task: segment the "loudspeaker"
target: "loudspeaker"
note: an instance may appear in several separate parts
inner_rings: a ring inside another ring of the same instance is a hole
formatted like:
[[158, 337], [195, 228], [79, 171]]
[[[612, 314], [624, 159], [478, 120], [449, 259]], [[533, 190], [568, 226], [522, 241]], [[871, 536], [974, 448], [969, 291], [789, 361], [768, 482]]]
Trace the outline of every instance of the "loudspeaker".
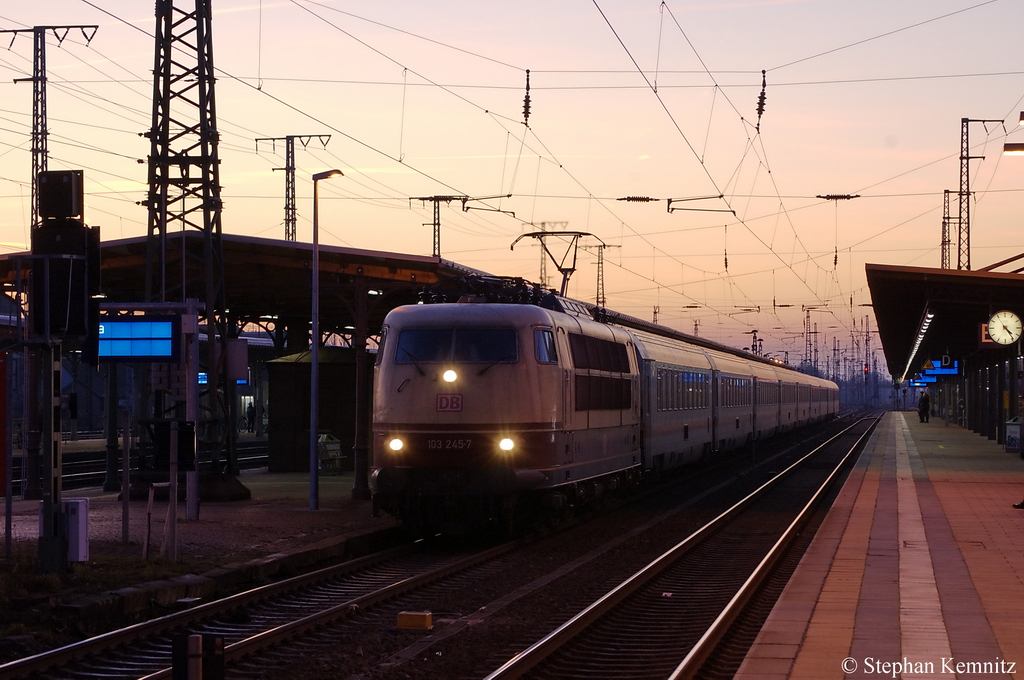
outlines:
[[82, 217], [84, 204], [83, 170], [64, 170], [60, 171], [43, 171], [38, 174], [38, 211], [40, 219], [53, 218], [59, 218]]
[[96, 305], [91, 298], [99, 289], [99, 229], [90, 229], [77, 220], [50, 218], [31, 232], [32, 255], [41, 256], [33, 260], [30, 306], [33, 330], [37, 334], [61, 337], [72, 336], [86, 337], [96, 334], [89, 329], [98, 321]]

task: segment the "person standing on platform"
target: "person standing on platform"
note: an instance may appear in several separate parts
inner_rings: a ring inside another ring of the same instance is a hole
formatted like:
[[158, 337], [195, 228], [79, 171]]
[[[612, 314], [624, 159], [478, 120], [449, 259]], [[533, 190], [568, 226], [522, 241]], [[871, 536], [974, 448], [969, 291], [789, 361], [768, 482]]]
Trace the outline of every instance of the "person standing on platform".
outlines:
[[928, 391], [926, 390], [921, 393], [918, 404], [918, 409], [920, 421], [922, 423], [928, 423], [930, 415], [930, 397]]
[[250, 401], [246, 408], [247, 430], [250, 434], [254, 431], [255, 423], [255, 410], [253, 405]]

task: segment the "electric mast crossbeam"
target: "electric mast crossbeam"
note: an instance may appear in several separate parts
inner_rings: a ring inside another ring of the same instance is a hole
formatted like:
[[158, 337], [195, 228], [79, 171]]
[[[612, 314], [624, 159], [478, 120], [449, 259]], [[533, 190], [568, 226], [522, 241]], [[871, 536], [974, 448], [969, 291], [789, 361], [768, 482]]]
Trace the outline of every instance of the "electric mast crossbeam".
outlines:
[[449, 204], [453, 201], [461, 201], [464, 213], [472, 209], [504, 213], [514, 216], [514, 212], [499, 209], [473, 206], [467, 205], [471, 201], [480, 201], [504, 198], [511, 198], [512, 194], [500, 195], [473, 198], [463, 195], [442, 195], [413, 197], [409, 199], [433, 203], [433, 220], [431, 224], [433, 228], [433, 239], [432, 256], [440, 258], [440, 206], [442, 202]]

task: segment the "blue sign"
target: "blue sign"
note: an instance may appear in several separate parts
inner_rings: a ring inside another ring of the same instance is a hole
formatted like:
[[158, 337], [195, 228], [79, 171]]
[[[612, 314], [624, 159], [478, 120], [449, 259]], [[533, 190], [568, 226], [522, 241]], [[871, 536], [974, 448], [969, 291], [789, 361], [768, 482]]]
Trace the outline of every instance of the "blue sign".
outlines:
[[942, 367], [941, 361], [937, 360], [933, 360], [930, 362], [934, 368], [926, 368], [922, 370], [921, 374], [927, 376], [950, 375], [958, 375], [959, 373], [958, 361], [952, 361], [952, 367]]
[[99, 323], [98, 346], [98, 357], [101, 362], [159, 362], [176, 363], [180, 362], [180, 344], [181, 328], [180, 317], [126, 316], [124, 317], [101, 317]]

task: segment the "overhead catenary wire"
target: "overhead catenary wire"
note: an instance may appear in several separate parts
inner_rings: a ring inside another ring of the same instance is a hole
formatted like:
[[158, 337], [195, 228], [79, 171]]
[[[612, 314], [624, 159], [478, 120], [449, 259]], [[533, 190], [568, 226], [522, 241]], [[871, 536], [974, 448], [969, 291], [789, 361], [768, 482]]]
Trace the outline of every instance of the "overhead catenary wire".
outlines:
[[[735, 200], [740, 197], [744, 187], [740, 186], [738, 192], [736, 187], [731, 187], [732, 191], [730, 191], [725, 192], [729, 195], [731, 200]], [[355, 196], [343, 196], [343, 200], [365, 200], [365, 197]], [[729, 85], [722, 83], [710, 85], [713, 88], [718, 88], [717, 92], [721, 92], [721, 87], [729, 87]], [[595, 199], [585, 195], [576, 198], [579, 200], [587, 200], [592, 203]], [[657, 87], [659, 90], [663, 87], [668, 87], [668, 83], [657, 82]], [[538, 82], [533, 84], [535, 90], [539, 91], [542, 87], [540, 83]], [[536, 74], [544, 73], [543, 69], [538, 69], [531, 71]], [[756, 195], [759, 192], [753, 191], [745, 193], [750, 196]], [[524, 145], [527, 143], [527, 136], [525, 133], [522, 137]], [[749, 179], [749, 174], [744, 171], [743, 178], [745, 180]], [[610, 199], [600, 199], [597, 204], [598, 206], [602, 205], [601, 201], [612, 200]], [[766, 236], [766, 242], [772, 245], [772, 239]], [[542, 192], [534, 191], [532, 195], [537, 197]], [[536, 137], [536, 133], [534, 133], [529, 135], [529, 139], [532, 139]], [[668, 70], [661, 69], [660, 74], [668, 73]], [[546, 157], [542, 162], [546, 164], [550, 162]], [[758, 226], [758, 228], [763, 234], [764, 230], [763, 227]], [[627, 234], [627, 238], [634, 238], [634, 235]], [[764, 145], [763, 141], [759, 140], [758, 145]], [[707, 146], [701, 155], [704, 156], [707, 150]], [[543, 135], [544, 130], [542, 129], [538, 131]], [[782, 212], [778, 212], [773, 215], [783, 214]], [[778, 85], [773, 81], [773, 87]], [[530, 143], [535, 147], [536, 147], [536, 144]], [[430, 86], [429, 83], [423, 86]], [[398, 155], [401, 161], [401, 154]], [[357, 189], [356, 193], [361, 193]], [[400, 192], [406, 194], [409, 192]], [[386, 201], [392, 199], [383, 199]], [[509, 64], [512, 68], [514, 65]], [[749, 102], [747, 102], [748, 108], [749, 106]], [[540, 158], [540, 154], [538, 154], [538, 158]], [[376, 192], [368, 192], [371, 194]], [[555, 148], [558, 148], [556, 143]]]

